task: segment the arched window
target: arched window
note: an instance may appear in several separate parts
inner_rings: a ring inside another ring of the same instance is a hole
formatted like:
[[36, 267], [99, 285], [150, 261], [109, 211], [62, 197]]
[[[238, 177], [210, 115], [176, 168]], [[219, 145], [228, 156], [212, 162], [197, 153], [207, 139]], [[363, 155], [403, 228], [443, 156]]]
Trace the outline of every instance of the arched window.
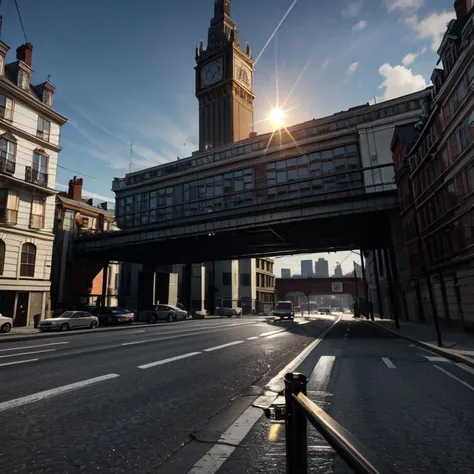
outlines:
[[4, 270], [5, 254], [5, 245], [4, 241], [0, 239], [0, 275], [3, 275]]
[[34, 277], [35, 272], [36, 252], [36, 246], [31, 243], [26, 243], [22, 245], [21, 257], [20, 276], [25, 277]]

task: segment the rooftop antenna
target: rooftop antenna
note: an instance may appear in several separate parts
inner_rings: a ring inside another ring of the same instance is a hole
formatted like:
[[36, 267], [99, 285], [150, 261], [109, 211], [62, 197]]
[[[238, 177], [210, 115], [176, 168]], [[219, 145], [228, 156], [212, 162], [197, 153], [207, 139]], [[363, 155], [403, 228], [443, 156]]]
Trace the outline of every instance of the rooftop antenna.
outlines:
[[129, 162], [129, 173], [132, 173], [133, 155], [133, 140], [130, 145]]

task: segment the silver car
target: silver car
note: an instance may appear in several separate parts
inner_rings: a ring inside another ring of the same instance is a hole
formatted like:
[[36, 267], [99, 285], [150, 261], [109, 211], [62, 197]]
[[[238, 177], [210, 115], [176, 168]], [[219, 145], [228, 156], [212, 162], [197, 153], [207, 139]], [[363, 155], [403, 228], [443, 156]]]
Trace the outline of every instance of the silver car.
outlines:
[[65, 331], [78, 328], [87, 328], [94, 329], [98, 327], [99, 323], [98, 318], [85, 311], [65, 311], [60, 316], [41, 320], [38, 325], [41, 332], [53, 330], [58, 330]]
[[177, 307], [172, 305], [159, 304], [155, 306], [153, 310], [144, 311], [140, 316], [140, 320], [145, 321], [149, 323], [155, 323], [160, 320], [164, 320], [170, 322], [178, 320], [185, 320], [188, 316], [188, 312]]

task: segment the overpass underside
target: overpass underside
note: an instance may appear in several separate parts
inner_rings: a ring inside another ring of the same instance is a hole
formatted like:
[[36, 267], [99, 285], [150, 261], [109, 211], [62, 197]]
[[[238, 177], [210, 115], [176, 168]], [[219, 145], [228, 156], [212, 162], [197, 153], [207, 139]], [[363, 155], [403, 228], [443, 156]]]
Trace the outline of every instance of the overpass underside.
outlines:
[[299, 202], [282, 209], [249, 212], [231, 215], [223, 213], [190, 218], [160, 227], [134, 229], [79, 238], [74, 248], [79, 255], [101, 261], [113, 260], [147, 264], [174, 264], [268, 256], [359, 249], [387, 248], [390, 244], [390, 231], [389, 216], [399, 207], [395, 190], [383, 193], [361, 195], [322, 206], [309, 205]]

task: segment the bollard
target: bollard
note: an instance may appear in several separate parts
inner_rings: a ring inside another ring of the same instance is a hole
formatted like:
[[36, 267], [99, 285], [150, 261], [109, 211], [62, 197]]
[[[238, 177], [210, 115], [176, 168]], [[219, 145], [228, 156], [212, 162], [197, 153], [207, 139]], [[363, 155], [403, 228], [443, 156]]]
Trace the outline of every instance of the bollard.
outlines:
[[286, 448], [287, 474], [307, 474], [307, 421], [305, 416], [295, 405], [293, 399], [293, 395], [297, 396], [300, 392], [306, 395], [307, 376], [297, 373], [287, 373], [284, 378], [285, 384], [286, 424]]

